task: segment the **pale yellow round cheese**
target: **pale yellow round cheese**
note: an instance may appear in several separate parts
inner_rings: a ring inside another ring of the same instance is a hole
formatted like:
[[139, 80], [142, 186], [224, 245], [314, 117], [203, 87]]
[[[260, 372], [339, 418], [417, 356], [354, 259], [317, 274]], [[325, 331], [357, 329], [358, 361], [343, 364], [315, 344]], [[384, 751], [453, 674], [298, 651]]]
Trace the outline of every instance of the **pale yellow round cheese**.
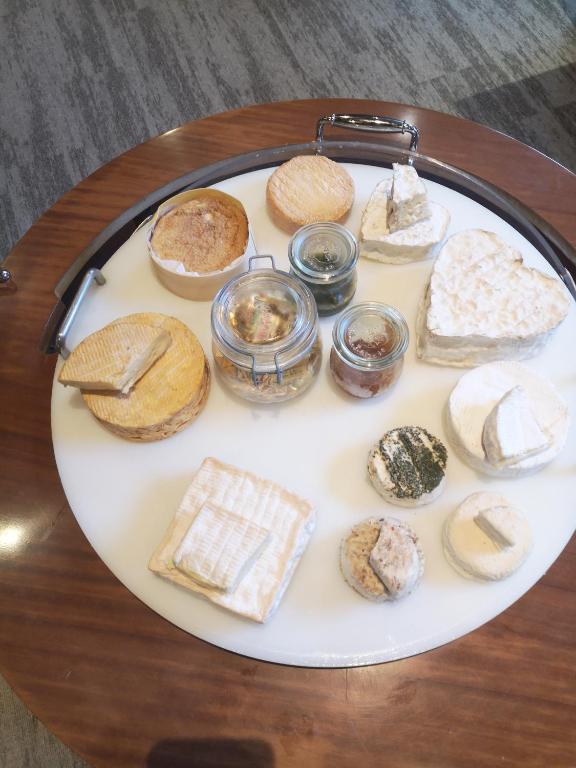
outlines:
[[180, 430], [199, 414], [207, 398], [210, 381], [209, 366], [199, 341], [186, 325], [174, 318], [155, 313], [139, 313], [118, 319], [118, 323], [135, 323], [161, 327], [170, 333], [172, 342], [168, 349], [152, 366], [127, 394], [98, 392], [86, 390], [82, 392], [85, 403], [97, 419], [111, 431], [127, 439], [142, 441], [150, 441], [162, 439]]
[[306, 155], [292, 158], [274, 171], [267, 184], [267, 201], [272, 218], [283, 228], [292, 230], [311, 223], [331, 221], [339, 221], [347, 215], [354, 201], [354, 183], [347, 171], [339, 164], [323, 156], [317, 155]]

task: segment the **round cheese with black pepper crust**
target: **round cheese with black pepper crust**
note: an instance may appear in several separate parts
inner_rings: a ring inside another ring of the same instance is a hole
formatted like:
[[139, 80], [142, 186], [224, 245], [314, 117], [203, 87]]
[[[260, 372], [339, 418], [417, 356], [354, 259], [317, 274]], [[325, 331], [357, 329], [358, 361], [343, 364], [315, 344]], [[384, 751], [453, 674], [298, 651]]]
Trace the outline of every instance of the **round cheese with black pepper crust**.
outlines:
[[379, 602], [398, 599], [410, 593], [420, 581], [424, 570], [424, 556], [418, 544], [417, 536], [408, 525], [394, 518], [370, 518], [353, 527], [349, 534], [342, 542], [340, 552], [340, 564], [343, 575], [348, 584], [364, 597], [375, 602]]
[[368, 474], [375, 488], [382, 497], [393, 504], [406, 507], [420, 506], [433, 502], [441, 493], [445, 483], [445, 472], [447, 461], [447, 451], [442, 442], [423, 428], [411, 426], [405, 426], [388, 431], [370, 451], [368, 459]]

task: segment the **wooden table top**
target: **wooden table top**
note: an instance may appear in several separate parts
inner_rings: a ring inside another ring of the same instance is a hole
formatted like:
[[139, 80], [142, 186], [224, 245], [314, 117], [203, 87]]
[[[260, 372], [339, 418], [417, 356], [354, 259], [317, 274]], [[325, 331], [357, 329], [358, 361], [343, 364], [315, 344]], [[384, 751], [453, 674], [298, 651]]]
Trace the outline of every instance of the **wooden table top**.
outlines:
[[497, 185], [533, 209], [576, 246], [576, 176], [543, 155], [499, 133], [467, 121], [426, 110], [383, 102], [344, 100], [311, 100], [250, 107], [193, 122], [134, 148], [97, 171], [58, 201], [22, 238], [4, 265], [13, 272], [18, 291], [0, 296], [2, 343], [0, 374], [2, 464], [0, 474], [0, 670], [16, 692], [49, 729], [95, 766], [249, 766], [253, 768], [351, 765], [356, 758], [365, 766], [507, 766], [576, 766], [576, 669], [576, 565], [574, 540], [535, 588], [493, 621], [445, 647], [402, 661], [357, 669], [313, 670], [257, 662], [213, 647], [172, 626], [140, 602], [109, 572], [82, 534], [66, 502], [53, 457], [50, 432], [50, 395], [55, 359], [37, 351], [41, 332], [55, 302], [54, 285], [70, 264], [108, 223], [149, 193], [177, 177], [216, 160], [263, 147], [312, 140], [319, 115], [335, 112], [363, 112], [401, 117], [421, 128], [420, 151], [469, 171]]

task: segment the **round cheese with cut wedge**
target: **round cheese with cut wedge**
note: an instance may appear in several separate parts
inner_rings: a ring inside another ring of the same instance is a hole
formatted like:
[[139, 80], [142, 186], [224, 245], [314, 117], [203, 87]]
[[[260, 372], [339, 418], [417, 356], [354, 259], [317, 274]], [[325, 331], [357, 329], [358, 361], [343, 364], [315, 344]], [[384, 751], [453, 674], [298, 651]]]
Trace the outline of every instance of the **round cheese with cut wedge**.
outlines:
[[155, 441], [169, 436], [180, 430], [193, 420], [203, 408], [209, 391], [210, 377], [209, 366], [199, 341], [186, 325], [174, 318], [155, 313], [140, 313], [121, 318], [120, 324], [145, 324], [167, 331], [171, 338], [171, 343], [167, 350], [133, 387], [128, 394], [82, 390], [83, 399], [92, 413], [107, 429], [124, 438], [136, 441]]
[[527, 557], [532, 547], [532, 537], [528, 523], [521, 511], [511, 505], [505, 497], [497, 493], [481, 492], [470, 495], [446, 520], [443, 529], [443, 545], [446, 558], [453, 568], [462, 575], [483, 580], [500, 580], [509, 576], [517, 570]]
[[272, 218], [279, 226], [288, 231], [293, 231], [301, 226], [317, 222], [340, 221], [347, 215], [354, 201], [354, 183], [347, 171], [339, 164], [321, 155], [305, 155], [294, 157], [277, 168], [268, 181], [266, 193], [268, 207]]
[[476, 470], [493, 476], [516, 477], [536, 472], [553, 460], [563, 448], [568, 434], [569, 414], [567, 406], [551, 382], [524, 365], [513, 361], [501, 361], [482, 365], [463, 375], [450, 395], [446, 409], [447, 434], [455, 450], [466, 463]]
[[430, 280], [420, 307], [417, 322], [417, 355], [426, 361], [439, 364], [467, 367], [502, 359], [519, 360], [533, 356], [541, 350], [552, 333], [567, 315], [570, 304], [568, 293], [560, 280], [524, 265], [522, 255], [494, 233], [481, 230], [465, 230], [450, 237], [442, 248], [434, 265]]
[[425, 187], [413, 167], [393, 164], [393, 179], [386, 179], [379, 183], [373, 192], [362, 217], [359, 239], [360, 253], [364, 257], [386, 263], [404, 263], [421, 260], [431, 257], [445, 237], [450, 218], [449, 212], [441, 205], [428, 201]]
[[353, 527], [349, 534], [341, 543], [340, 562], [342, 573], [346, 581], [362, 596], [375, 602], [398, 599], [407, 595], [415, 588], [420, 581], [424, 570], [424, 557], [415, 533], [408, 525], [394, 518], [370, 518]]

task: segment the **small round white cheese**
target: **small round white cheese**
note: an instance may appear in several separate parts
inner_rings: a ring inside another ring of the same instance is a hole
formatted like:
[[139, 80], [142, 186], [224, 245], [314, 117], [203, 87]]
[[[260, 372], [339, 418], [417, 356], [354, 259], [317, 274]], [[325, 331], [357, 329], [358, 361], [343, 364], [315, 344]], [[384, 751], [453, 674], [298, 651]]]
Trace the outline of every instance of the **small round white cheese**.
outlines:
[[446, 520], [443, 529], [443, 543], [445, 556], [454, 569], [462, 575], [483, 580], [500, 580], [509, 576], [519, 568], [529, 554], [532, 544], [532, 538], [529, 526], [521, 511], [513, 507], [504, 496], [494, 493], [482, 492], [470, 495]]

